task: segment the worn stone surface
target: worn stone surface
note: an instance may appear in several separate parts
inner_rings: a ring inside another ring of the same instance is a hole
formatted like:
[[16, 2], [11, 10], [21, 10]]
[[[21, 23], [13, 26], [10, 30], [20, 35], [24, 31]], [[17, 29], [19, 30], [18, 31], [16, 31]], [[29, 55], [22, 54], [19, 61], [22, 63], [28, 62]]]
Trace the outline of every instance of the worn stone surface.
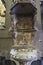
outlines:
[[[32, 42], [34, 33], [32, 32], [22, 32], [22, 31], [27, 30], [28, 31], [34, 29], [34, 23], [33, 25], [34, 21], [34, 18], [31, 16], [21, 16], [15, 17], [14, 15], [14, 32], [15, 34], [14, 45], [20, 45], [18, 44], [24, 45], [24, 44], [28, 45], [32, 45]], [[23, 30], [20, 32], [18, 32], [18, 28], [19, 30]], [[16, 19], [16, 20], [15, 21], [15, 19]], [[17, 34], [16, 35], [16, 33], [17, 33]]]
[[[35, 22], [33, 21], [32, 17], [26, 16], [28, 17], [24, 16], [20, 16], [22, 17], [16, 17], [18, 18], [17, 25], [16, 24], [17, 29], [25, 29], [32, 30], [34, 28], [34, 24], [31, 24]], [[32, 28], [32, 26], [33, 26], [33, 27]]]
[[[10, 26], [12, 26], [12, 21], [11, 21], [11, 17], [10, 17], [10, 9], [12, 5], [12, 0], [4, 0], [6, 5], [6, 21], [5, 21], [5, 26], [6, 26], [5, 30], [0, 30], [0, 51], [2, 51], [3, 52], [3, 50], [5, 50], [6, 49], [6, 51], [8, 51], [9, 52], [10, 49], [11, 49], [11, 46], [13, 45], [13, 39], [11, 37], [13, 36], [10, 34], [9, 30]], [[8, 53], [7, 56], [9, 56]], [[9, 37], [9, 38], [8, 38]], [[11, 38], [11, 39], [10, 38]]]

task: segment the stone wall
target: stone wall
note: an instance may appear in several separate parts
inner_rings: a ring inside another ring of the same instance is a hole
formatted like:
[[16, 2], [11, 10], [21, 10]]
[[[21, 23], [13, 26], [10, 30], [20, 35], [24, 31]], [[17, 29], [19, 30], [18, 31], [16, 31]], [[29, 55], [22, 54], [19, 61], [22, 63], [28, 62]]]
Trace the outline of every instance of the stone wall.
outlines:
[[[9, 31], [9, 29], [12, 25], [12, 22], [10, 16], [10, 9], [12, 5], [12, 0], [4, 0], [6, 5], [6, 20], [5, 24], [6, 28], [4, 30], [0, 30], [0, 51], [2, 51], [2, 53], [4, 49], [6, 51], [3, 52], [7, 51], [9, 52], [13, 44], [13, 41], [12, 36]], [[6, 55], [9, 57], [9, 54]], [[6, 54], [2, 54], [0, 55], [4, 55]]]

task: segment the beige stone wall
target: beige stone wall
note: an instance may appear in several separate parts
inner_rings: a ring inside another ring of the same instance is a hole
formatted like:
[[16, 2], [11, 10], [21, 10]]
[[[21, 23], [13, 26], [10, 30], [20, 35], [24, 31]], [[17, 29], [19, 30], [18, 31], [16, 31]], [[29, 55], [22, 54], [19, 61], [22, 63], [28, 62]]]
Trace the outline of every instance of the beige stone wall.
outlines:
[[[5, 50], [9, 52], [9, 51], [11, 48], [13, 44], [13, 41], [12, 36], [9, 31], [9, 27], [10, 28], [12, 24], [11, 25], [12, 22], [10, 16], [10, 9], [12, 5], [12, 0], [5, 0], [6, 8], [6, 19], [5, 26], [6, 26], [5, 30], [0, 30], [0, 51], [4, 52], [6, 51]], [[9, 54], [6, 55], [9, 57]], [[3, 55], [2, 53], [1, 55]], [[5, 53], [4, 54], [5, 56]], [[4, 50], [4, 51], [3, 51], [3, 50]]]

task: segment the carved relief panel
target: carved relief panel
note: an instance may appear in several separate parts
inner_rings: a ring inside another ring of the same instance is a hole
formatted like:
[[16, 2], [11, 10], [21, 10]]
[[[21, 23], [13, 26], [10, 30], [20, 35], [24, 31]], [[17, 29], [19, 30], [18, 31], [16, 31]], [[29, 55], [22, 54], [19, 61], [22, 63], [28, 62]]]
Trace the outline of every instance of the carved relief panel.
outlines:
[[[34, 23], [33, 25], [34, 21], [31, 15], [30, 17], [28, 16], [17, 16], [17, 20], [15, 16], [14, 23], [17, 23], [15, 24], [14, 25], [15, 38], [15, 41], [14, 39], [15, 43], [15, 44], [19, 45], [17, 44], [23, 45], [27, 45], [32, 43], [32, 39], [33, 39], [32, 35], [35, 33], [31, 32], [28, 32], [34, 29]], [[16, 19], [16, 20], [15, 21], [15, 19]], [[15, 31], [15, 29], [16, 29], [16, 30]], [[25, 30], [25, 31], [24, 32], [24, 30]]]
[[18, 17], [18, 21], [16, 26], [17, 28], [18, 29], [23, 29], [32, 30], [34, 27], [34, 23], [33, 25], [34, 22], [32, 17], [26, 16], [22, 16]]

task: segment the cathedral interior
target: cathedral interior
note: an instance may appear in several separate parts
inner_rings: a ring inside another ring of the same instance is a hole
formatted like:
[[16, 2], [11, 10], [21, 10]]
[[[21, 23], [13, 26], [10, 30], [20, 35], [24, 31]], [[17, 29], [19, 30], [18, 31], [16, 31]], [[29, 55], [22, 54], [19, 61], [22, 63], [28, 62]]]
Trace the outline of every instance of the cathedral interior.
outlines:
[[43, 0], [0, 0], [0, 65], [43, 65]]

